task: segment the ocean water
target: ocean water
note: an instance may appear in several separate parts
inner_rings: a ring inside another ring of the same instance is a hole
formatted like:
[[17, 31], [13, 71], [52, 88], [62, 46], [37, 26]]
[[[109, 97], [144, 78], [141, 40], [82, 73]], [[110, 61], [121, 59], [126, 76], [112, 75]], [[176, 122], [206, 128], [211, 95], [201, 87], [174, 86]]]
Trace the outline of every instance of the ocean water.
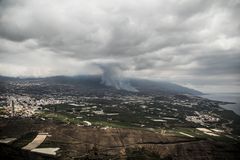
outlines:
[[201, 96], [201, 97], [208, 98], [208, 99], [221, 101], [228, 102], [233, 102], [236, 104], [232, 104], [222, 105], [220, 106], [225, 109], [234, 111], [236, 114], [240, 115], [240, 93], [213, 93], [209, 94]]

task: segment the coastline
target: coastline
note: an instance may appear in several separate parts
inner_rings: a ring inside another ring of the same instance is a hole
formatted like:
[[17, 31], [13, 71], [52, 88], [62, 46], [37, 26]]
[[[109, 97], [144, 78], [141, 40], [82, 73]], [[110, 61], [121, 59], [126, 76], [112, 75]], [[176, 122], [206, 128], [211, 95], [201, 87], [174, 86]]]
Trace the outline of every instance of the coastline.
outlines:
[[228, 110], [232, 110], [235, 113], [240, 116], [240, 93], [208, 93], [203, 95], [202, 95], [199, 97], [206, 98], [212, 100], [219, 101], [225, 103], [227, 104], [220, 104], [219, 106], [224, 109]]

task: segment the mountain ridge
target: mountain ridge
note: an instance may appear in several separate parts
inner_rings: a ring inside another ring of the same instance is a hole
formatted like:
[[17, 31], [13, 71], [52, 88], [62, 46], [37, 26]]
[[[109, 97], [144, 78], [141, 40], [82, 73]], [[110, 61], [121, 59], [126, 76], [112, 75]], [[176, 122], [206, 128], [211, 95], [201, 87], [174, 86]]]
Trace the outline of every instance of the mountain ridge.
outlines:
[[[1, 82], [14, 81], [32, 81], [30, 82], [42, 81], [49, 84], [68, 84], [75, 85], [80, 87], [84, 87], [98, 89], [102, 89], [106, 88], [110, 89], [114, 89], [114, 86], [108, 86], [103, 84], [102, 82], [101, 75], [87, 75], [69, 76], [65, 76], [59, 75], [61, 76], [41, 77], [14, 77], [0, 76], [0, 80]], [[173, 94], [185, 94], [198, 95], [202, 95], [203, 93], [199, 91], [179, 85], [174, 83], [162, 81], [151, 80], [147, 79], [133, 78], [126, 78], [125, 77], [124, 82], [130, 84], [140, 92], [161, 92]], [[120, 89], [115, 89], [118, 90], [122, 90]]]

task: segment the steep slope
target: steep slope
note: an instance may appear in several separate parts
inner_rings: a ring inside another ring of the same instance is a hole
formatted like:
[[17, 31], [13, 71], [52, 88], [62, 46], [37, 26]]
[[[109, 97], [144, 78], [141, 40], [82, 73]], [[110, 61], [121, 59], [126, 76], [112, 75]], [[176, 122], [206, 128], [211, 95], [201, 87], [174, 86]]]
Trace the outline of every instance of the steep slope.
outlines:
[[[61, 160], [82, 159], [97, 159], [101, 160], [114, 159], [137, 159], [148, 160], [152, 159], [177, 160], [190, 160], [194, 159], [201, 160], [234, 160], [240, 158], [240, 147], [238, 142], [224, 142], [207, 139], [201, 139], [178, 136], [175, 136], [171, 134], [159, 134], [161, 133], [145, 130], [140, 130], [117, 128], [104, 129], [88, 127], [81, 127], [71, 124], [67, 125], [50, 121], [44, 121], [31, 119], [11, 120], [1, 119], [0, 124], [0, 137], [7, 135], [11, 137], [20, 137], [32, 130], [39, 132], [46, 132], [53, 136], [47, 138], [40, 147], [60, 147], [61, 149], [57, 158]], [[8, 146], [0, 146], [0, 157], [4, 155], [3, 159], [19, 156], [19, 159], [29, 158], [29, 155], [22, 153], [19, 149]], [[9, 153], [14, 153], [15, 156], [13, 154], [9, 155]], [[36, 157], [32, 159], [37, 159]]]

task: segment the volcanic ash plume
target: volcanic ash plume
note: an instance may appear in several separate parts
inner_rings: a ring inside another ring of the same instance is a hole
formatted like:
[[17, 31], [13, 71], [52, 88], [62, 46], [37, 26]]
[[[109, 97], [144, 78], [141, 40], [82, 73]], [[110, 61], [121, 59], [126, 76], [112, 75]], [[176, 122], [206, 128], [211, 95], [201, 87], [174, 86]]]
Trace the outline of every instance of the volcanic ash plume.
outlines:
[[101, 83], [107, 86], [111, 86], [114, 87], [119, 90], [125, 90], [133, 92], [138, 92], [138, 90], [132, 86], [131, 85], [122, 75], [122, 67], [120, 65], [112, 64], [104, 64], [106, 65], [100, 64], [102, 65], [98, 65], [100, 69], [101, 69], [103, 73], [102, 74], [102, 79]]

